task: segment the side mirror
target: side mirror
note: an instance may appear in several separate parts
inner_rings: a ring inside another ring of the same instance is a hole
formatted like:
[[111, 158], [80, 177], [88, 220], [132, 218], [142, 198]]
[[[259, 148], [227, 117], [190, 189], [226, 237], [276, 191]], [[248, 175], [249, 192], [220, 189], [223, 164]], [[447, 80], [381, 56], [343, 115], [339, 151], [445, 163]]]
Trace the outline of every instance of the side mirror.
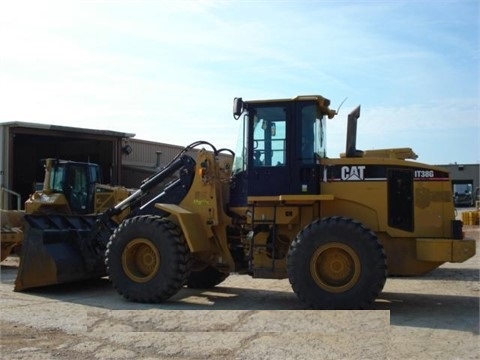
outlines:
[[242, 98], [234, 98], [233, 105], [233, 116], [237, 121], [243, 112], [244, 108], [243, 104], [244, 105]]

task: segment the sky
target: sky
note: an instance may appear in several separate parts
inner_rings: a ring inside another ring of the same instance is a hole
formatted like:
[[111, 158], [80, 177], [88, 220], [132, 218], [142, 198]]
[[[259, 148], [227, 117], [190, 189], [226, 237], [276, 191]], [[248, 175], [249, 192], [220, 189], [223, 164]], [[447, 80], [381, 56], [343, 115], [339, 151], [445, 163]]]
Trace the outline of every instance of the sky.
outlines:
[[327, 123], [327, 156], [333, 158], [344, 152], [347, 114], [358, 105], [362, 105], [357, 134], [357, 148], [361, 150], [410, 147], [418, 156], [417, 161], [430, 164], [480, 164], [480, 89], [479, 70], [480, 0], [352, 1], [226, 0], [186, 1], [16, 1], [0, 0], [0, 122], [18, 121], [135, 133], [135, 138], [184, 146], [199, 140], [235, 150], [240, 121], [233, 120], [232, 103], [234, 96], [249, 100], [286, 98], [316, 94], [328, 98], [335, 109], [345, 100], [336, 117]]

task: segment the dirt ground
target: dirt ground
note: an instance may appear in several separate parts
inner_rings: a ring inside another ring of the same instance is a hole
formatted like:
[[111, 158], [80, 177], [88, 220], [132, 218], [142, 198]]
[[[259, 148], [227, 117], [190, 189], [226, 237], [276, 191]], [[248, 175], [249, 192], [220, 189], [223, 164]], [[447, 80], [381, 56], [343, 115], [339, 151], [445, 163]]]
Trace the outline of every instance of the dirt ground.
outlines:
[[[424, 277], [404, 278], [389, 278], [373, 309], [366, 311], [306, 311], [302, 309], [287, 280], [252, 279], [248, 276], [232, 275], [217, 287], [208, 291], [183, 289], [168, 302], [161, 304], [140, 304], [127, 302], [114, 291], [106, 279], [51, 287], [18, 293], [12, 291], [16, 273], [15, 258], [9, 258], [1, 265], [0, 299], [0, 358], [5, 359], [246, 359], [480, 359], [479, 304], [480, 286], [479, 281], [480, 255], [461, 264], [446, 264]], [[479, 226], [467, 226], [467, 236], [476, 238], [480, 243]]]

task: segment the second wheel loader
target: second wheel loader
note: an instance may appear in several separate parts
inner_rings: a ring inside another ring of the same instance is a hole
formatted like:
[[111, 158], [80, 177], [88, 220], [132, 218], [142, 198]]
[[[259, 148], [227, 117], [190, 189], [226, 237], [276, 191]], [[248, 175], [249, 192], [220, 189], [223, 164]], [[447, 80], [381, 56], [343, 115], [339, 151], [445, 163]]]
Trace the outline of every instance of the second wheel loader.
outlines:
[[[6, 210], [0, 209], [0, 220], [1, 230], [0, 234], [1, 254], [1, 262], [15, 250], [20, 248], [23, 241], [25, 228], [28, 224], [28, 216], [25, 220], [25, 215], [35, 215], [37, 220], [35, 224], [48, 223], [50, 215], [61, 216], [96, 214], [102, 213], [129, 195], [129, 191], [125, 188], [118, 186], [114, 187], [102, 184], [101, 172], [98, 164], [87, 162], [79, 162], [50, 158], [42, 160], [45, 173], [42, 187], [31, 194], [26, 201], [24, 210]], [[36, 226], [30, 222], [30, 226]]]
[[[360, 107], [349, 113], [346, 152], [336, 159], [326, 156], [326, 121], [337, 115], [326, 98], [316, 95], [287, 99], [252, 101], [234, 100], [233, 117], [243, 120], [243, 131], [234, 157], [220, 157], [226, 151], [204, 142], [197, 143], [210, 149], [201, 149], [195, 160], [183, 152], [155, 176], [177, 173], [179, 179], [170, 183], [145, 205], [138, 207], [138, 201], [148, 189], [144, 187], [106, 211], [87, 227], [81, 241], [72, 245], [69, 254], [83, 261], [83, 267], [88, 269], [84, 248], [106, 248], [104, 259], [107, 273], [116, 290], [127, 299], [140, 302], [158, 302], [166, 300], [186, 286], [194, 288], [209, 288], [217, 285], [232, 273], [248, 274], [254, 278], [289, 279], [293, 290], [307, 309], [353, 309], [370, 307], [383, 288], [387, 275], [422, 275], [447, 262], [463, 262], [475, 254], [475, 241], [464, 239], [461, 221], [455, 220], [450, 177], [445, 169], [415, 162], [416, 156], [410, 148], [359, 151], [356, 147], [356, 128]], [[95, 235], [99, 226], [125, 210], [131, 214], [116, 225], [108, 227], [113, 232], [106, 245], [99, 246]], [[69, 243], [66, 233], [65, 238], [57, 237], [58, 242]], [[58, 261], [51, 262], [59, 272]], [[51, 246], [43, 242], [43, 249]]]

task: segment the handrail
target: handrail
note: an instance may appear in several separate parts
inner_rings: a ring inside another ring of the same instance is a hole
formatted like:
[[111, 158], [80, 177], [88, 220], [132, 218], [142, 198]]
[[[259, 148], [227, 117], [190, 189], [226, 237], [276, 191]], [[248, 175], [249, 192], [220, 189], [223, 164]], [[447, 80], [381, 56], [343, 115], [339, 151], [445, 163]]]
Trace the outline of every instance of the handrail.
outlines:
[[[21, 210], [21, 194], [18, 193], [12, 190], [10, 190], [6, 188], [2, 185], [1, 188], [0, 195], [4, 193], [4, 192], [11, 195], [15, 196], [17, 199], [17, 210]], [[3, 207], [3, 196], [0, 196], [0, 209], [2, 205]]]

